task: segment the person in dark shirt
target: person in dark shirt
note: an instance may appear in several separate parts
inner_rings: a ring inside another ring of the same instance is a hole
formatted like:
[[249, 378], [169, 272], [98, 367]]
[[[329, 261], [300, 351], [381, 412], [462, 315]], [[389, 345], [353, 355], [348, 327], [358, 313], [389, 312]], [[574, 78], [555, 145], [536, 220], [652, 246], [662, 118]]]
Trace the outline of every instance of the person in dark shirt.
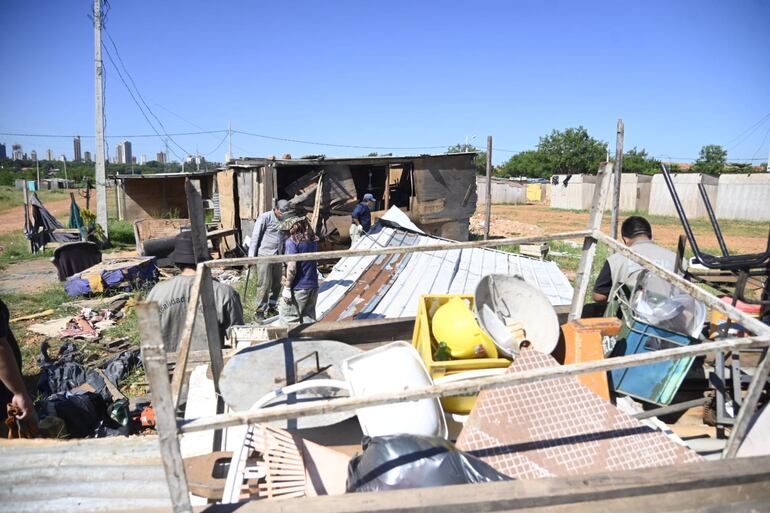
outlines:
[[[298, 323], [303, 324], [316, 322], [316, 304], [319, 286], [318, 282], [317, 261], [311, 260], [290, 262], [286, 263], [282, 284], [283, 288], [279, 302], [279, 316], [281, 324]], [[282, 225], [282, 229], [289, 233], [284, 248], [284, 255], [294, 254], [318, 252], [317, 238], [310, 224], [305, 217], [293, 217], [285, 221]]]
[[352, 213], [352, 223], [350, 231], [351, 241], [354, 244], [357, 239], [362, 235], [368, 232], [371, 227], [371, 210], [374, 206], [376, 202], [374, 196], [367, 192], [360, 203], [356, 205]]
[[[17, 342], [9, 325], [10, 316], [9, 311], [4, 302], [0, 298], [0, 421], [4, 421], [7, 416], [7, 405], [11, 404], [21, 411], [21, 415], [16, 418], [26, 420], [28, 424], [36, 425], [37, 419], [33, 402], [24, 384], [21, 372], [22, 362], [21, 354]], [[2, 422], [0, 430], [5, 428], [4, 422]]]

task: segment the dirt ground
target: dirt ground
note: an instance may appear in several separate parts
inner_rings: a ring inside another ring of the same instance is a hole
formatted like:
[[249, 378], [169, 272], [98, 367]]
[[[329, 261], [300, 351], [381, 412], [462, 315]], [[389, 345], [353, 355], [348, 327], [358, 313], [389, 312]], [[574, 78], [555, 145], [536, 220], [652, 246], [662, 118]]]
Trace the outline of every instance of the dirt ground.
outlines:
[[33, 294], [48, 289], [53, 285], [59, 282], [56, 269], [50, 259], [45, 258], [20, 262], [8, 265], [0, 274], [0, 294]]
[[[491, 234], [497, 236], [511, 237], [522, 236], [532, 236], [585, 229], [588, 223], [589, 213], [561, 210], [554, 210], [544, 205], [492, 205]], [[735, 253], [759, 252], [765, 249], [767, 242], [767, 225], [737, 222], [727, 223], [722, 222], [722, 227], [728, 248]], [[665, 222], [659, 223], [653, 219], [653, 237], [660, 244], [675, 251], [679, 235], [684, 232], [677, 218], [665, 218]], [[710, 251], [715, 251], [719, 247], [710, 227], [699, 226], [697, 222], [693, 228], [700, 246]], [[471, 232], [479, 234], [483, 233], [483, 222], [484, 214], [482, 206], [471, 219]], [[602, 228], [608, 234], [610, 229], [610, 216], [606, 215]]]
[[[6, 210], [0, 211], [0, 235], [11, 233], [15, 231], [21, 231], [24, 227], [24, 210], [23, 206], [17, 206]], [[70, 198], [66, 198], [53, 201], [44, 202], [45, 207], [57, 218], [69, 216]]]

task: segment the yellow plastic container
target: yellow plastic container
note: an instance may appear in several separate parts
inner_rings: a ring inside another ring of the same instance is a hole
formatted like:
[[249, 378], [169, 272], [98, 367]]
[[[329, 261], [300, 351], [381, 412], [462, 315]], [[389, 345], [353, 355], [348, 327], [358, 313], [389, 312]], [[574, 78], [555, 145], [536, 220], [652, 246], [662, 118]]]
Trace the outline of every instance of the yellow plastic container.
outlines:
[[[461, 371], [494, 368], [506, 368], [511, 364], [511, 360], [504, 358], [480, 358], [456, 359], [445, 361], [434, 361], [433, 356], [438, 344], [432, 333], [432, 324], [433, 316], [439, 308], [454, 298], [458, 298], [467, 302], [467, 306], [473, 310], [473, 295], [422, 295], [420, 299], [413, 335], [413, 345], [420, 354], [432, 378], [436, 379], [445, 375]], [[442, 398], [442, 404], [446, 411], [454, 413], [467, 413], [472, 409], [476, 396], [459, 396], [457, 397]]]
[[458, 297], [454, 297], [437, 309], [434, 314], [431, 323], [431, 332], [435, 341], [446, 343], [453, 359], [490, 358], [497, 358], [498, 354], [494, 341], [481, 329], [466, 301]]

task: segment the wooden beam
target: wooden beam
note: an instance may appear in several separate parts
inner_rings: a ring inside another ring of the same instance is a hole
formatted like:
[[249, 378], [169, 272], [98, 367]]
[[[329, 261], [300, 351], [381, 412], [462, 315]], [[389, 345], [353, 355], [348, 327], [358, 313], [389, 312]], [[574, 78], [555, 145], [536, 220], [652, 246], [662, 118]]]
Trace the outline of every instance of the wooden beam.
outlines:
[[[309, 511], [326, 511], [338, 513], [388, 513], [396, 511], [404, 513], [431, 513], [485, 511], [492, 512], [515, 511], [525, 513], [539, 512], [590, 513], [601, 511], [729, 511], [734, 513], [746, 511], [761, 511], [770, 498], [770, 456], [728, 461], [702, 461], [687, 464], [561, 477], [459, 485], [332, 496], [305, 497], [284, 501], [251, 501], [239, 505], [238, 513], [305, 513]], [[210, 505], [205, 508], [205, 513], [224, 513], [232, 510], [227, 505]], [[744, 502], [754, 507], [743, 508]]]
[[386, 166], [385, 187], [383, 196], [384, 204], [384, 210], [387, 211], [390, 206], [390, 165]]
[[479, 248], [491, 248], [508, 245], [540, 243], [553, 240], [577, 239], [591, 236], [592, 230], [580, 230], [582, 231], [565, 232], [548, 235], [487, 240], [488, 241], [450, 242], [436, 244], [412, 246], [398, 246], [358, 250], [343, 250], [285, 255], [233, 258], [213, 260], [203, 263], [204, 267], [227, 267], [253, 265], [265, 263], [281, 263], [295, 261], [302, 261], [332, 259], [349, 257], [399, 254]]
[[185, 186], [188, 210], [191, 227], [194, 254], [197, 262], [201, 262], [210, 258], [207, 241], [207, 235], [201, 189], [201, 184], [199, 179], [190, 179], [189, 177], [185, 179]]
[[185, 322], [181, 337], [177, 347], [176, 362], [171, 383], [172, 394], [175, 406], [178, 407], [182, 400], [180, 393], [187, 364], [198, 310], [203, 273], [198, 271], [195, 278], [188, 301], [185, 317]]
[[348, 398], [341, 398], [300, 405], [279, 406], [256, 411], [238, 412], [191, 420], [180, 424], [180, 430], [185, 433], [262, 422], [356, 410], [360, 408], [429, 398], [475, 394], [483, 390], [505, 387], [515, 385], [609, 370], [709, 354], [714, 352], [767, 346], [770, 342], [770, 336], [737, 338], [626, 356], [518, 372], [459, 382], [417, 388], [404, 391], [375, 394], [366, 397]]
[[174, 513], [187, 513], [192, 511], [183, 460], [179, 443], [174, 402], [168, 377], [158, 304], [153, 302], [140, 302], [137, 306], [141, 344], [142, 360], [150, 386], [162, 459], [171, 498]]
[[289, 331], [288, 336], [292, 338], [304, 338], [334, 340], [353, 345], [364, 344], [376, 342], [402, 340], [410, 340], [413, 334], [415, 317], [403, 317], [405, 318], [385, 319], [350, 320], [341, 321], [319, 322], [297, 326]]
[[198, 273], [202, 275], [201, 280], [201, 296], [200, 300], [203, 308], [203, 317], [211, 361], [210, 365], [214, 384], [215, 391], [219, 394], [219, 378], [223, 367], [222, 342], [220, 336], [217, 313], [217, 308], [214, 295], [213, 282], [210, 269], [199, 264], [198, 269]]
[[320, 208], [322, 196], [323, 183], [324, 179], [324, 173], [325, 172], [321, 171], [317, 184], [315, 195], [314, 202], [313, 210], [311, 215], [310, 224], [314, 232], [317, 232], [318, 228], [317, 224], [319, 219], [320, 213]]
[[[572, 321], [580, 318], [586, 294], [592, 271], [596, 250], [596, 239], [588, 235], [583, 241], [583, 250], [576, 276], [574, 294], [570, 313], [568, 319]], [[593, 198], [593, 203], [588, 226], [589, 230], [600, 230], [608, 190], [613, 168], [612, 163], [605, 163], [603, 168], [598, 175]]]

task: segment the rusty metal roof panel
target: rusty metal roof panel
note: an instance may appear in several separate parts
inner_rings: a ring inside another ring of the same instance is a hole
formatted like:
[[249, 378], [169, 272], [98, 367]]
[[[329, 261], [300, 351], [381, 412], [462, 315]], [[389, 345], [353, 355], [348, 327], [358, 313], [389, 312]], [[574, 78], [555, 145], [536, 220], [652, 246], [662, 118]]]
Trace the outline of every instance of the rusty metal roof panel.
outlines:
[[[544, 261], [516, 254], [481, 248], [450, 250], [453, 241], [446, 241], [448, 250], [421, 253], [342, 258], [321, 285], [316, 311], [319, 319], [330, 320], [407, 317], [416, 315], [419, 296], [426, 294], [472, 294], [477, 284], [483, 276], [494, 273], [517, 274], [543, 292], [554, 306], [570, 305], [572, 299], [573, 289], [566, 277], [553, 262]], [[376, 225], [370, 234], [357, 242], [356, 249], [435, 244], [443, 239], [408, 232], [394, 228]]]

